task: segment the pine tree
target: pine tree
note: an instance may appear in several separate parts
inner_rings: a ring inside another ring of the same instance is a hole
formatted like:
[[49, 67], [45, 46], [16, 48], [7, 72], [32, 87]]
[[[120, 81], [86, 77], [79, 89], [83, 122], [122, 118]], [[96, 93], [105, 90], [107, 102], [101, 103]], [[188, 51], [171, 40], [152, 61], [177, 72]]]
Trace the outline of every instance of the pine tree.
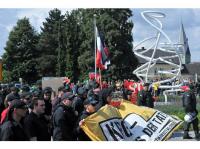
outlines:
[[32, 83], [38, 79], [38, 76], [37, 71], [35, 67], [37, 64], [35, 60], [35, 59], [38, 55], [37, 48], [36, 50], [36, 45], [38, 41], [38, 36], [36, 32], [32, 26], [27, 18], [23, 18], [23, 19], [18, 20], [16, 25], [12, 30], [9, 35], [7, 43], [6, 42], [5, 52], [3, 56], [3, 66], [5, 70], [4, 73], [4, 77], [7, 76], [8, 81], [18, 81], [20, 77], [21, 78], [26, 82], [28, 83]]
[[40, 55], [38, 59], [37, 60], [39, 63], [38, 68], [37, 66], [40, 76], [42, 77], [49, 76], [47, 77], [54, 76], [64, 76], [63, 72], [61, 72], [62, 70], [62, 65], [66, 62], [62, 62], [62, 55], [65, 55], [65, 53], [63, 53], [65, 50], [64, 42], [63, 38], [64, 22], [64, 15], [62, 15], [60, 10], [56, 9], [54, 9], [49, 12], [49, 15], [45, 22], [43, 22], [43, 26], [41, 29], [42, 31], [40, 35], [40, 39], [38, 44], [38, 48]]
[[66, 36], [65, 36], [67, 40], [65, 43], [66, 43], [66, 76], [68, 76], [73, 82], [77, 82], [79, 77], [78, 57], [80, 55], [79, 50], [80, 50], [80, 46], [81, 42], [85, 39], [79, 38], [81, 37], [80, 22], [80, 17], [81, 15], [79, 10], [74, 10], [70, 13], [67, 13], [66, 16], [66, 21], [65, 19], [66, 27]]

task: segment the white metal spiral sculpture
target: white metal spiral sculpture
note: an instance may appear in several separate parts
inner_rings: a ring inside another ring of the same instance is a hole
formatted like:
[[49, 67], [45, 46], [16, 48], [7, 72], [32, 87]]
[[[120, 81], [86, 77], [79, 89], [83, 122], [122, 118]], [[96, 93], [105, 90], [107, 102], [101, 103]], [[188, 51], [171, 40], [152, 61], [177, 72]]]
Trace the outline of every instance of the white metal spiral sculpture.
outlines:
[[[162, 29], [162, 24], [160, 20], [160, 18], [164, 18], [166, 14], [156, 11], [145, 11], [141, 13], [141, 15], [146, 22], [156, 31], [156, 35], [145, 39], [140, 42], [134, 47], [133, 51], [135, 55], [145, 60], [147, 62], [140, 66], [133, 72], [141, 81], [145, 82], [149, 82], [150, 80], [150, 76], [152, 77], [150, 73], [150, 70], [159, 62], [165, 63], [172, 66], [174, 68], [170, 70], [162, 70], [158, 71], [158, 75], [166, 74], [170, 76], [169, 78], [166, 78], [157, 82], [158, 83], [160, 84], [160, 88], [164, 88], [168, 89], [173, 88], [178, 88], [182, 85], [179, 84], [175, 85], [162, 85], [165, 83], [174, 81], [175, 79], [180, 77], [181, 75], [181, 68], [182, 64], [181, 61], [180, 56], [177, 51], [178, 46], [177, 44], [173, 44], [169, 37], [166, 34]], [[169, 54], [169, 56], [161, 56], [155, 57], [155, 54], [157, 51], [164, 52]], [[147, 42], [150, 42], [150, 46], [146, 47], [142, 51], [142, 49], [138, 47]], [[167, 47], [160, 47], [164, 44], [160, 43], [160, 39], [161, 37], [165, 39], [166, 40], [165, 45], [167, 45]], [[150, 56], [144, 55], [150, 50], [152, 51], [152, 55]], [[174, 63], [171, 59], [177, 59], [179, 63]]]

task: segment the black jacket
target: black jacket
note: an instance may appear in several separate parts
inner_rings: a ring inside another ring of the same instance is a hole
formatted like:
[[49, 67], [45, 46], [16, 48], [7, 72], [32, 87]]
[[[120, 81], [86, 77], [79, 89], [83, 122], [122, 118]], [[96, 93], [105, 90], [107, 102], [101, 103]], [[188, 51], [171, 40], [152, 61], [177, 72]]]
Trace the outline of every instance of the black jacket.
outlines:
[[77, 111], [79, 116], [81, 115], [84, 109], [84, 104], [83, 106], [84, 99], [78, 96], [79, 97], [75, 97], [73, 100], [72, 106], [75, 111]]
[[97, 105], [96, 106], [97, 111], [98, 110], [105, 105], [108, 104], [107, 99], [108, 96], [111, 96], [113, 89], [111, 86], [110, 88], [106, 88], [101, 90], [99, 93], [99, 100]]
[[74, 141], [76, 140], [75, 129], [76, 125], [77, 117], [75, 113], [75, 112], [72, 107], [65, 106], [66, 105], [62, 104], [63, 103], [59, 104], [55, 111], [53, 115], [53, 140], [58, 141]]
[[144, 106], [152, 108], [154, 107], [154, 101], [152, 97], [151, 92], [142, 90], [142, 92], [141, 90], [138, 94], [137, 105], [140, 106]]
[[29, 141], [28, 137], [25, 132], [22, 126], [13, 120], [8, 120], [10, 121], [7, 121], [1, 125], [0, 138], [1, 141]]
[[45, 115], [46, 115], [50, 116], [52, 113], [52, 104], [50, 100], [44, 100], [45, 104]]
[[54, 112], [58, 104], [60, 104], [61, 100], [61, 97], [55, 97], [53, 101], [52, 102], [52, 112]]
[[78, 124], [77, 122], [77, 129], [76, 127], [78, 141], [91, 141], [91, 140], [85, 133], [79, 125], [79, 122], [84, 119], [88, 117], [90, 115], [92, 115], [86, 111], [83, 111], [80, 117], [79, 118], [78, 122], [77, 120]]
[[185, 110], [186, 113], [193, 112], [195, 112], [193, 111], [197, 112], [196, 107], [196, 98], [194, 93], [192, 90], [184, 93], [182, 98], [183, 106]]
[[49, 141], [51, 140], [51, 136], [49, 131], [48, 130], [48, 124], [46, 120], [43, 115], [39, 116], [38, 117], [35, 113], [31, 112], [30, 114], [25, 117], [24, 122], [24, 126], [26, 133], [27, 134], [29, 138], [36, 137], [37, 137], [37, 141]]

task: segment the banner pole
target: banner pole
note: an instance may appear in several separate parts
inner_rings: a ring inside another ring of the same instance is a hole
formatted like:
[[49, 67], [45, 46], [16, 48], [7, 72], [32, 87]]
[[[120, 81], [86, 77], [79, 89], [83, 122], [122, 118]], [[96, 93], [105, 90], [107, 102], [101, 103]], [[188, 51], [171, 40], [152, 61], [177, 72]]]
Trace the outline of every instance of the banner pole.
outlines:
[[100, 87], [102, 91], [102, 78], [101, 73], [101, 69], [99, 68], [100, 80]]

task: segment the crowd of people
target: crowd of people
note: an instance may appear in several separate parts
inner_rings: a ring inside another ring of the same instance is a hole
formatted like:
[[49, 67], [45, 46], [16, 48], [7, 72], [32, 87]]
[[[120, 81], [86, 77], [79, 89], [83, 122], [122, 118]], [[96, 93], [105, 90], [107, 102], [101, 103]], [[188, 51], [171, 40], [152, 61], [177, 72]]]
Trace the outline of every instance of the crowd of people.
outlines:
[[[87, 84], [77, 84], [72, 86], [69, 84], [65, 83], [57, 89], [57, 93], [50, 87], [45, 87], [43, 90], [40, 84], [32, 91], [29, 86], [24, 85], [21, 89], [13, 86], [7, 87], [2, 86], [0, 94], [0, 140], [3, 141], [54, 141], [89, 141], [90, 139], [84, 132], [81, 127], [84, 123], [84, 119], [95, 112], [103, 106], [107, 104], [112, 105], [112, 101], [116, 98], [116, 92], [120, 92], [124, 100], [128, 100], [134, 104], [147, 107], [154, 108], [155, 96], [159, 96], [157, 92], [150, 90], [150, 83], [144, 83], [141, 87], [139, 83], [131, 85], [138, 87], [133, 90], [127, 87], [128, 82], [124, 82], [124, 85], [117, 82], [114, 84], [109, 84], [104, 81], [102, 85], [91, 79]], [[188, 121], [185, 120], [184, 133], [184, 139], [189, 139], [190, 137], [188, 133], [190, 124], [193, 124], [196, 138], [199, 139], [198, 120], [197, 115], [198, 113], [196, 107], [196, 99], [193, 95], [193, 89], [191, 83], [188, 90], [184, 93], [183, 100], [183, 104], [187, 117], [188, 113], [193, 114], [191, 119]]]

